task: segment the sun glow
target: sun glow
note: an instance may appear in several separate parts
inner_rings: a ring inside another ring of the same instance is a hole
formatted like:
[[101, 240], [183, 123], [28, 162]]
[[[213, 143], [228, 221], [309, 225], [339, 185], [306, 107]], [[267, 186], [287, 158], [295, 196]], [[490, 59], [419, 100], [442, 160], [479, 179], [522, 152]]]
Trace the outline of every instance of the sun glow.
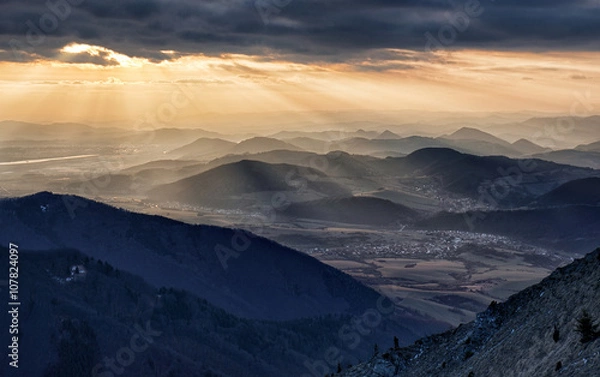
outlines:
[[86, 55], [103, 59], [107, 64], [111, 65], [115, 64], [124, 67], [140, 67], [149, 62], [147, 59], [131, 57], [114, 51], [104, 47], [85, 44], [73, 43], [65, 46], [59, 51], [63, 54], [68, 55]]

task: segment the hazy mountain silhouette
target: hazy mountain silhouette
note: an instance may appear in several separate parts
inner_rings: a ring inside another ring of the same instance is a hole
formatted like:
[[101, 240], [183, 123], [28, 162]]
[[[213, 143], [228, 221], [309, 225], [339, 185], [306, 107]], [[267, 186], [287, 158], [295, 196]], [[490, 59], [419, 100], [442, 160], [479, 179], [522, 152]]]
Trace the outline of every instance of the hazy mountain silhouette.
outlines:
[[303, 150], [312, 152], [317, 153], [327, 153], [330, 149], [331, 142], [329, 141], [306, 137], [295, 137], [297, 138], [284, 139], [284, 141], [299, 148]]
[[483, 128], [493, 130], [494, 134], [501, 135], [508, 140], [517, 140], [521, 138], [525, 138], [533, 140], [539, 145], [555, 149], [564, 148], [570, 148], [582, 144], [586, 144], [594, 140], [598, 140], [598, 135], [600, 132], [600, 116], [594, 115], [595, 116], [583, 117], [564, 116], [554, 117], [534, 117], [522, 122], [513, 122], [501, 124], [497, 124]]
[[554, 151], [533, 155], [532, 157], [554, 162], [561, 164], [564, 164], [581, 167], [587, 167], [595, 169], [600, 169], [600, 152], [580, 150], [569, 149]]
[[386, 130], [384, 131], [375, 138], [378, 139], [401, 139], [402, 137], [397, 134], [390, 131], [390, 130]]
[[120, 171], [120, 173], [129, 174], [133, 174], [148, 170], [154, 170], [152, 169], [163, 170], [178, 170], [190, 166], [195, 165], [199, 165], [198, 161], [194, 160], [184, 160], [178, 159], [176, 160], [156, 160], [149, 162], [137, 165], [132, 166], [124, 169]]
[[[181, 203], [195, 204], [211, 206], [222, 206], [240, 208], [245, 204], [251, 203], [255, 198], [250, 198], [246, 195], [263, 193], [286, 192], [296, 192], [302, 197], [311, 198], [346, 195], [350, 193], [348, 189], [332, 181], [321, 171], [311, 168], [285, 164], [269, 164], [256, 161], [243, 160], [235, 163], [220, 166], [195, 176], [166, 185], [156, 187], [148, 192], [151, 198], [167, 201], [177, 201]], [[265, 198], [270, 201], [271, 197]]]
[[443, 140], [451, 147], [460, 151], [472, 154], [489, 156], [494, 155], [502, 155], [512, 157], [523, 155], [515, 146], [504, 140], [478, 129], [468, 127], [464, 127], [451, 134], [438, 138]]
[[91, 179], [66, 183], [62, 180], [51, 182], [50, 187], [57, 191], [83, 195], [90, 192], [90, 186], [96, 194], [107, 195], [111, 195], [138, 196], [143, 195], [151, 188], [157, 185], [165, 184], [180, 180], [202, 172], [208, 170], [207, 166], [197, 161], [181, 160], [159, 160], [135, 166], [124, 169], [116, 173], [105, 174]]
[[242, 141], [229, 150], [228, 153], [233, 154], [243, 154], [258, 153], [277, 150], [283, 150], [298, 151], [302, 150], [302, 149], [293, 145], [277, 139], [264, 137], [256, 137]]
[[408, 154], [423, 148], [434, 147], [445, 147], [449, 145], [443, 141], [427, 137], [415, 136], [398, 139], [383, 139], [351, 138], [338, 141], [332, 143], [330, 149], [344, 151], [349, 153], [365, 155], [386, 154], [390, 155], [399, 153]]
[[172, 155], [190, 159], [195, 158], [206, 158], [222, 156], [232, 150], [236, 143], [216, 138], [199, 138], [193, 142], [168, 152]]
[[285, 139], [298, 138], [309, 138], [326, 141], [338, 140], [355, 137], [375, 138], [379, 133], [376, 131], [365, 131], [360, 129], [355, 131], [334, 130], [322, 131], [280, 131], [270, 136], [273, 138], [285, 140]]
[[451, 134], [443, 137], [443, 138], [451, 140], [475, 140], [482, 141], [493, 144], [504, 145], [511, 145], [508, 142], [491, 134], [472, 127], [463, 127]]
[[571, 180], [599, 174], [593, 170], [557, 164], [541, 160], [516, 160], [501, 156], [477, 156], [461, 153], [451, 149], [443, 148], [426, 148], [415, 152], [403, 158], [389, 158], [375, 162], [376, 167], [385, 174], [392, 174], [415, 178], [420, 176], [435, 178], [441, 189], [457, 194], [475, 199], [482, 199], [481, 189], [487, 190], [494, 185], [502, 185], [503, 195], [494, 197], [498, 204], [508, 206], [528, 203], [535, 198]]
[[345, 223], [372, 225], [387, 225], [411, 222], [416, 218], [417, 212], [407, 207], [386, 200], [373, 197], [348, 197], [346, 198], [331, 198], [307, 202], [293, 203], [284, 210], [283, 214], [292, 218], [303, 218]]
[[512, 147], [519, 151], [522, 155], [530, 155], [542, 153], [551, 151], [550, 149], [542, 147], [526, 139], [522, 138], [512, 143]]
[[53, 123], [49, 125], [38, 124], [19, 121], [6, 120], [0, 122], [0, 138], [3, 140], [55, 140], [77, 138], [91, 138], [94, 136], [99, 136], [116, 130], [114, 129], [99, 129], [82, 124], [74, 123]]
[[245, 160], [259, 161], [272, 164], [279, 164], [281, 163], [308, 167], [319, 170], [332, 177], [363, 178], [377, 174], [376, 167], [371, 164], [379, 159], [374, 157], [359, 155], [351, 155], [345, 152], [339, 151], [330, 152], [324, 155], [310, 152], [292, 151], [277, 150], [275, 151], [244, 155], [230, 155], [211, 161], [208, 166], [213, 167]]
[[577, 150], [595, 152], [600, 152], [600, 141], [599, 141], [592, 143], [588, 144], [584, 144], [580, 145], [575, 148]]

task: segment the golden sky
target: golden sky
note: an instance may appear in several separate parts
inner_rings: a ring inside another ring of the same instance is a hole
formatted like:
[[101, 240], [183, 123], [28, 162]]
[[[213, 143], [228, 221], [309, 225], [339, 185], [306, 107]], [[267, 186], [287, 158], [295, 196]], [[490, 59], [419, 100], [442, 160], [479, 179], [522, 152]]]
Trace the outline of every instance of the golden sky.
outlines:
[[[63, 46], [58, 56], [30, 62], [0, 62], [0, 89], [4, 94], [0, 100], [3, 118], [35, 122], [70, 121], [89, 123], [116, 122], [120, 124], [135, 122], [154, 116], [159, 118], [161, 125], [177, 124], [190, 119], [201, 119], [205, 113], [254, 113], [287, 111], [360, 110], [481, 111], [536, 111], [569, 114], [577, 96], [591, 97], [588, 112], [597, 112], [600, 94], [593, 92], [600, 82], [600, 52], [537, 52], [462, 50], [430, 52], [388, 49], [373, 50], [359, 58], [339, 63], [313, 61], [304, 63], [288, 61], [285, 56], [230, 54], [217, 55], [189, 54], [168, 60], [152, 62], [144, 58], [134, 58], [101, 46], [73, 43]], [[99, 57], [109, 64], [73, 63], [81, 57]], [[174, 52], [162, 51], [166, 56]]]

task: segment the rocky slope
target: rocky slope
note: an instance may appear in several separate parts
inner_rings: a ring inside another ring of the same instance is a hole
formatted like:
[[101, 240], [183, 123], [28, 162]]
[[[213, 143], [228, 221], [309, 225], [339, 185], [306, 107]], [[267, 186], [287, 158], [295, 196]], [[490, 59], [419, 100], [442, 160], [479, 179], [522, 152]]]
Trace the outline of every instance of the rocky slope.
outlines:
[[597, 376], [600, 369], [600, 339], [585, 343], [580, 342], [581, 335], [576, 331], [577, 320], [586, 309], [597, 322], [600, 317], [600, 248], [583, 258], [557, 270], [541, 282], [511, 297], [504, 303], [492, 303], [486, 311], [479, 314], [475, 321], [442, 334], [425, 338], [406, 348], [390, 349], [374, 356], [367, 362], [348, 369], [337, 375], [347, 377], [414, 377], [457, 376], [461, 377], [560, 376]]

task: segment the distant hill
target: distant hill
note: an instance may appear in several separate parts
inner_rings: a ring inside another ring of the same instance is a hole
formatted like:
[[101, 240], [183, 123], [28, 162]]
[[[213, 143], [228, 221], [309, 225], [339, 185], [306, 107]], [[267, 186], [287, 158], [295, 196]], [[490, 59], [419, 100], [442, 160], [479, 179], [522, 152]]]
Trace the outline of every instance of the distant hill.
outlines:
[[580, 145], [575, 148], [577, 150], [593, 152], [599, 152], [600, 154], [600, 141], [599, 141], [592, 143], [588, 144], [584, 144]]
[[468, 127], [464, 127], [451, 134], [444, 136], [438, 139], [445, 141], [451, 148], [464, 152], [477, 155], [484, 155], [488, 156], [497, 155], [501, 155], [511, 157], [517, 157], [523, 154], [513, 145], [504, 140], [478, 129]]
[[222, 139], [226, 137], [220, 133], [193, 128], [160, 128], [152, 130], [143, 130], [131, 131], [123, 130], [124, 134], [118, 138], [122, 142], [137, 144], [155, 144], [161, 147], [165, 147], [169, 150], [188, 143], [193, 140], [201, 138], [218, 138]]
[[311, 168], [285, 164], [271, 164], [255, 161], [243, 160], [238, 162], [220, 166], [200, 174], [167, 185], [159, 186], [149, 191], [149, 196], [154, 199], [165, 201], [175, 201], [183, 203], [222, 207], [231, 207], [241, 209], [245, 205], [250, 205], [256, 198], [247, 196], [251, 194], [282, 192], [295, 192], [304, 198], [349, 195], [349, 190], [331, 180], [321, 171]]
[[581, 167], [586, 167], [596, 169], [600, 169], [600, 152], [580, 150], [558, 150], [545, 153], [537, 154], [530, 157], [532, 157], [563, 164]]
[[595, 205], [600, 206], [600, 178], [596, 177], [592, 177], [568, 182], [562, 185], [537, 199], [533, 204], [540, 206], [560, 206], [576, 204]]
[[[349, 153], [382, 157], [391, 156], [396, 156], [399, 154], [409, 154], [420, 149], [429, 148], [451, 148], [466, 153], [485, 156], [494, 155], [504, 155], [512, 157], [517, 157], [523, 155], [517, 149], [507, 142], [474, 129], [483, 140], [457, 137], [461, 135], [470, 136], [459, 133], [456, 138], [450, 139], [446, 137], [432, 138], [419, 136], [415, 136], [400, 138], [379, 138], [371, 139], [355, 137], [336, 141], [331, 143], [330, 150], [341, 150]], [[480, 135], [488, 135], [489, 139]]]
[[580, 342], [581, 336], [576, 330], [577, 320], [585, 309], [597, 323], [600, 316], [600, 291], [597, 286], [600, 279], [600, 248], [583, 258], [557, 270], [541, 282], [514, 295], [503, 303], [493, 303], [472, 322], [445, 333], [424, 338], [409, 347], [394, 349], [380, 346], [380, 351], [367, 362], [351, 368], [335, 376], [348, 377], [399, 377], [494, 376], [547, 376], [562, 375], [574, 377], [584, 377], [595, 375], [600, 368], [598, 353], [600, 339], [584, 344]]
[[264, 137], [254, 137], [237, 143], [221, 139], [215, 138], [200, 138], [191, 143], [170, 151], [168, 154], [182, 158], [210, 160], [232, 154], [237, 155], [263, 153], [264, 152], [279, 150], [300, 151], [304, 149], [277, 139]]
[[87, 196], [108, 195], [143, 196], [148, 190], [157, 185], [165, 184], [180, 180], [202, 172], [208, 169], [205, 164], [194, 161], [172, 160], [159, 160], [147, 163], [130, 167], [114, 173], [106, 174], [86, 180], [65, 182], [64, 180], [53, 181], [49, 183], [49, 187], [53, 190]]
[[6, 120], [0, 122], [0, 140], [51, 140], [72, 139], [77, 138], [90, 140], [94, 137], [106, 136], [116, 131], [115, 129], [104, 129], [91, 127], [87, 125], [75, 123], [63, 123], [41, 124], [32, 123], [17, 121]]
[[300, 165], [304, 166], [306, 161], [311, 159], [318, 158], [318, 154], [312, 152], [304, 151], [276, 150], [272, 151], [248, 154], [232, 154], [217, 158], [209, 162], [207, 165], [210, 169], [223, 165], [239, 162], [245, 160], [258, 161], [272, 164], [283, 163], [294, 165]]
[[501, 156], [476, 156], [462, 153], [446, 148], [423, 148], [403, 158], [389, 158], [372, 163], [382, 174], [395, 174], [409, 178], [428, 177], [435, 181], [439, 188], [450, 192], [475, 199], [479, 199], [483, 197], [481, 189], [491, 195], [492, 185], [502, 185], [506, 190], [500, 195], [496, 195], [492, 197], [497, 204], [507, 206], [524, 204], [570, 180], [596, 175], [599, 173], [589, 169], [577, 168], [540, 160], [516, 160]]
[[199, 165], [198, 161], [194, 160], [181, 160], [156, 160], [138, 165], [131, 166], [120, 171], [120, 173], [127, 174], [133, 174], [141, 172], [141, 171], [157, 169], [172, 170], [177, 170], [194, 165]]
[[169, 151], [169, 155], [174, 155], [189, 159], [194, 158], [205, 158], [226, 155], [236, 144], [236, 143], [216, 138], [200, 138], [191, 143], [176, 149]]
[[538, 144], [544, 147], [549, 147], [553, 149], [565, 149], [572, 148], [581, 144], [586, 144], [598, 139], [600, 132], [600, 116], [594, 115], [587, 117], [559, 116], [560, 117], [537, 117], [531, 118], [522, 122], [514, 122], [501, 124], [497, 124], [487, 127], [495, 133], [512, 140], [535, 137], [533, 140]]
[[283, 211], [283, 215], [293, 218], [313, 219], [327, 221], [354, 224], [377, 225], [388, 225], [402, 223], [412, 222], [417, 215], [417, 212], [407, 207], [394, 203], [390, 201], [373, 197], [348, 197], [346, 198], [337, 198], [325, 199], [307, 202], [293, 203]]
[[256, 137], [242, 141], [236, 145], [231, 148], [227, 153], [234, 154], [242, 154], [259, 153], [268, 151], [279, 150], [283, 150], [298, 151], [302, 150], [301, 148], [277, 139], [264, 137]]
[[300, 151], [274, 150], [274, 151], [243, 155], [230, 155], [211, 161], [207, 166], [213, 168], [219, 166], [244, 160], [248, 160], [264, 162], [272, 164], [277, 164], [282, 163], [307, 167], [319, 170], [331, 177], [335, 177], [354, 178], [358, 179], [371, 176], [377, 173], [371, 163], [380, 160], [371, 156], [353, 155], [340, 151], [336, 151], [330, 152], [324, 155], [310, 152]]
[[517, 150], [524, 155], [530, 155], [542, 153], [550, 151], [549, 149], [540, 146], [526, 139], [521, 138], [513, 143], [512, 142], [512, 146]]
[[475, 128], [468, 127], [464, 127], [451, 134], [443, 137], [444, 139], [455, 140], [474, 140], [483, 141], [489, 143], [501, 145], [506, 145], [510, 143], [493, 135]]
[[48, 140], [66, 140], [71, 142], [75, 141], [82, 144], [100, 144], [104, 146], [117, 145], [124, 143], [137, 145], [144, 144], [158, 144], [165, 146], [181, 145], [202, 137], [211, 138], [224, 138], [224, 135], [214, 132], [198, 129], [176, 128], [159, 128], [152, 130], [132, 130], [128, 128], [104, 127], [94, 127], [77, 123], [62, 123], [40, 124], [15, 121], [0, 121], [0, 140], [31, 140], [35, 141]]
[[[594, 115], [587, 117], [553, 117], [533, 118], [522, 123], [525, 124], [523, 125], [537, 127], [539, 130], [543, 127], [550, 127], [559, 131], [562, 139], [576, 145], [585, 143], [597, 139], [600, 132], [600, 115]], [[568, 128], [567, 132], [560, 132], [560, 130], [564, 129]]]
[[397, 134], [392, 132], [388, 130], [385, 130], [374, 139], [401, 139], [402, 137]]
[[331, 143], [332, 142], [308, 137], [297, 137], [295, 138], [285, 139], [284, 141], [288, 143], [304, 150], [316, 153], [325, 153], [329, 152]]
[[339, 140], [349, 138], [356, 137], [375, 138], [379, 133], [375, 131], [365, 131], [360, 129], [355, 131], [332, 130], [322, 131], [280, 131], [270, 136], [270, 137], [278, 139], [302, 138], [304, 137], [327, 141]]
[[444, 141], [426, 137], [414, 136], [398, 139], [369, 139], [356, 137], [337, 141], [331, 144], [330, 150], [339, 150], [354, 154], [369, 155], [380, 155], [388, 153], [388, 155], [402, 153], [407, 154], [423, 148], [432, 147], [446, 147], [447, 145]]
[[524, 155], [516, 148], [508, 143], [499, 144], [480, 140], [460, 139], [453, 140], [440, 138], [439, 140], [443, 140], [447, 146], [461, 152], [481, 156], [495, 156], [518, 157]]
[[375, 162], [380, 160], [371, 156], [352, 155], [348, 153], [340, 151], [333, 151], [324, 156], [312, 160], [315, 166], [326, 173], [328, 175], [334, 177], [350, 178], [358, 180], [365, 178], [369, 178], [380, 173], [373, 164]]
[[160, 128], [149, 132], [151, 132], [154, 137], [156, 142], [163, 143], [179, 143], [183, 140], [187, 140], [201, 138], [219, 138], [223, 136], [216, 132], [208, 131], [196, 128], [191, 129], [175, 128]]

